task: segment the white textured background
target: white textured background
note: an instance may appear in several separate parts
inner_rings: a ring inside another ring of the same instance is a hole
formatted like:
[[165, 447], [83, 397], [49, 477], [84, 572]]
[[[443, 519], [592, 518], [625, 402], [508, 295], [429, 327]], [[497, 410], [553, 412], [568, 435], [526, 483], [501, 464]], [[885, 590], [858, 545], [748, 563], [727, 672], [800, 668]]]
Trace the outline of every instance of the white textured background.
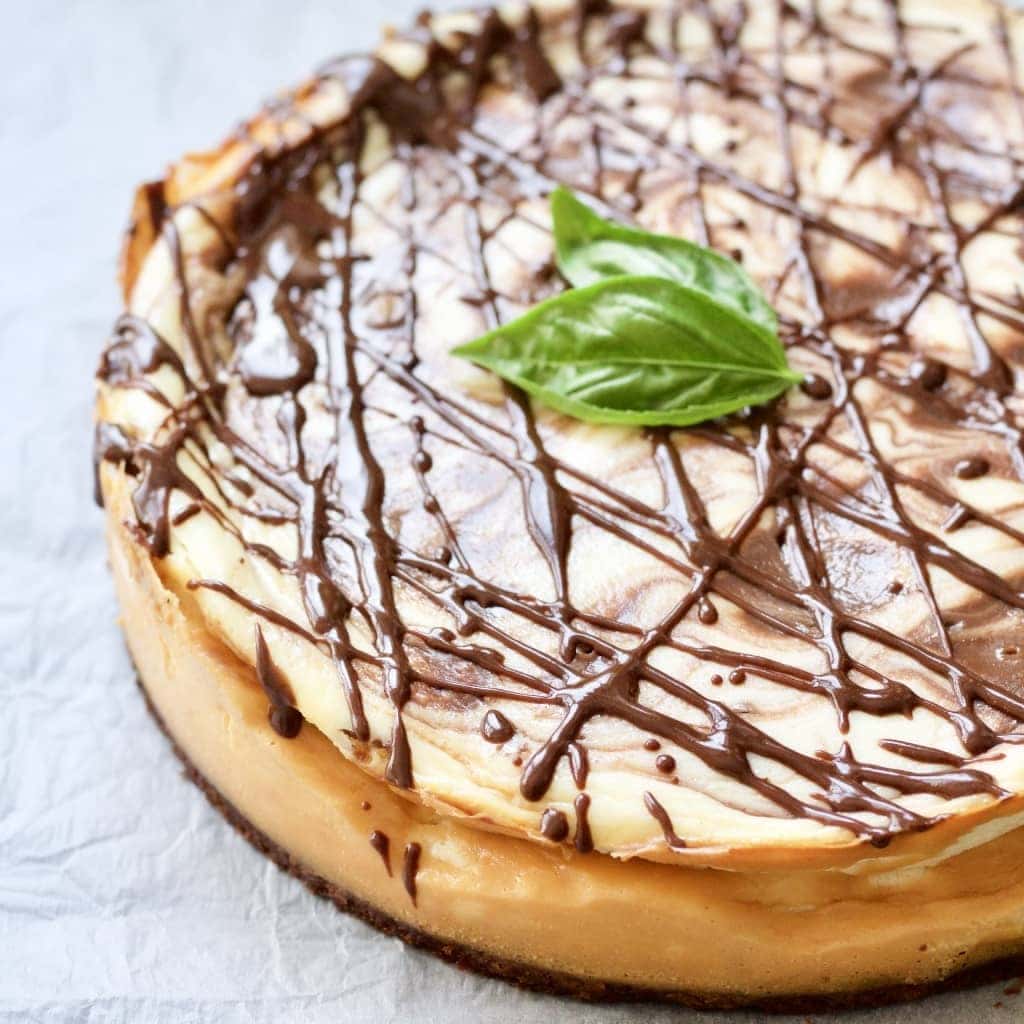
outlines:
[[[213, 145], [264, 97], [331, 54], [372, 46], [380, 21], [409, 19], [421, 0], [305, 0], [201, 2], [0, 0], [0, 371], [4, 385], [0, 431], [0, 1019], [23, 1021], [263, 1022], [314, 1021], [659, 1022], [751, 1024], [755, 1017], [643, 1008], [587, 1007], [526, 994], [451, 969], [338, 913], [255, 853], [180, 776], [179, 766], [143, 709], [117, 629], [89, 470], [91, 380], [100, 347], [118, 308], [114, 260], [132, 189], [186, 149]], [[1000, 987], [930, 1000], [918, 1007], [845, 1015], [847, 1024], [977, 1024], [1024, 1020], [1024, 997], [1005, 996]]]

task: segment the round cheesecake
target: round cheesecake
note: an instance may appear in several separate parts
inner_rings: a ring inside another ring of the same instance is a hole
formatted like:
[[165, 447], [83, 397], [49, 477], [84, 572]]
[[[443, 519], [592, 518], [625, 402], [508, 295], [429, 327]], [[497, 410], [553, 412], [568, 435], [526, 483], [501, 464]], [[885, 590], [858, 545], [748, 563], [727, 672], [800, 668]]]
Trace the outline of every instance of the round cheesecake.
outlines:
[[[422, 16], [410, 31], [388, 33], [374, 55], [342, 57], [272, 103], [212, 152], [190, 155], [138, 192], [121, 262], [125, 305], [98, 371], [96, 468], [125, 633], [149, 704], [205, 792], [256, 845], [344, 908], [459, 963], [529, 985], [591, 998], [659, 998], [709, 1006], [819, 1006], [882, 1001], [1024, 969], [1024, 306], [1021, 296], [1024, 20], [998, 5], [969, 2], [648, 3], [579, 1]], [[740, 262], [774, 307], [788, 363], [803, 381], [776, 400], [688, 428], [593, 425], [558, 412], [451, 352], [562, 291], [547, 199], [562, 185], [608, 219], [696, 242]]]

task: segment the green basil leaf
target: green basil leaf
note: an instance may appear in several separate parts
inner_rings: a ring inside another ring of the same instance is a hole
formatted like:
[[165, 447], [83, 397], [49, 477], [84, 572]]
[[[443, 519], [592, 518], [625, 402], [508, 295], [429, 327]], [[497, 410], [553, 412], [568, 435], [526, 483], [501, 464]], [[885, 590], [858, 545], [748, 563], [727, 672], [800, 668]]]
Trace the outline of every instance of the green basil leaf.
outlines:
[[659, 277], [618, 276], [557, 295], [480, 338], [456, 348], [453, 353], [490, 370], [559, 411], [587, 421], [620, 424], [685, 426], [771, 400], [802, 378], [788, 368], [782, 346], [775, 335], [701, 291]]
[[557, 187], [550, 198], [558, 265], [563, 276], [575, 287], [584, 287], [605, 278], [623, 275], [661, 276], [707, 294], [720, 303], [729, 306], [773, 333], [777, 332], [776, 314], [755, 283], [739, 264], [716, 252], [681, 238], [655, 234], [618, 224], [601, 217], [566, 188]]

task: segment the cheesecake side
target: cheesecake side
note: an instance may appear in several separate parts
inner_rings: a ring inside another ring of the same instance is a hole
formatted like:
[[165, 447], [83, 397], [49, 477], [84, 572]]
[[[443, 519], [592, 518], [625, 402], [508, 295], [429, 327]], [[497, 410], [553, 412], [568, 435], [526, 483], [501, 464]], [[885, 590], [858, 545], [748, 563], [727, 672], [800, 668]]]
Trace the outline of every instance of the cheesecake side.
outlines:
[[[364, 772], [307, 722], [295, 739], [283, 739], [269, 725], [267, 700], [252, 669], [210, 636], [184, 596], [164, 587], [157, 565], [126, 527], [130, 479], [113, 467], [102, 467], [109, 549], [126, 639], [148, 700], [188, 765], [247, 836], [318, 891], [371, 923], [461, 964], [512, 981], [584, 997], [662, 999], [698, 1006], [818, 1007], [865, 1004], [912, 997], [938, 987], [1019, 973], [1024, 967], [1024, 828], [930, 867], [865, 877], [838, 872], [747, 873], [664, 865], [545, 847], [436, 816]], [[421, 846], [414, 904], [402, 881], [403, 853], [411, 842]], [[369, 838], [374, 831], [388, 836], [390, 876]]]

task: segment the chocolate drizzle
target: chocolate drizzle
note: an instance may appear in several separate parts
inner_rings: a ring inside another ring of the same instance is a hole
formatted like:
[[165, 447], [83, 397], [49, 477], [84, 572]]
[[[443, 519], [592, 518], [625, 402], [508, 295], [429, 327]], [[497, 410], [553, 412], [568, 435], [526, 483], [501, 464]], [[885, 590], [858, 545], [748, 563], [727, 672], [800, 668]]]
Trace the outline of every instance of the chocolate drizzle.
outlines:
[[[771, 53], [743, 48], [742, 12], [723, 20], [697, 2], [681, 6], [709, 21], [710, 51], [700, 59], [651, 42], [645, 17], [603, 4], [579, 4], [576, 36], [581, 68], [562, 82], [545, 51], [545, 27], [534, 13], [513, 25], [485, 10], [478, 31], [442, 45], [422, 20], [412, 35], [428, 49], [426, 70], [411, 82], [373, 58], [348, 58], [321, 69], [320, 78], [340, 80], [352, 99], [347, 117], [287, 149], [260, 154], [237, 186], [234, 220], [218, 227], [222, 262], [245, 281], [229, 325], [229, 358], [199, 331], [173, 208], [159, 210], [179, 287], [186, 354], [181, 357], [141, 319], [122, 317], [99, 369], [105, 387], [141, 389], [168, 409], [158, 441], [139, 441], [115, 423], [98, 424], [96, 454], [132, 475], [137, 535], [159, 559], [173, 543], [170, 495], [184, 494], [190, 516], [209, 514], [256, 558], [298, 581], [308, 622], [293, 622], [219, 580], [193, 580], [320, 647], [335, 660], [357, 740], [370, 740], [363, 688], [378, 687], [392, 705], [386, 779], [404, 789], [416, 783], [404, 716], [414, 695], [470, 701], [475, 722], [489, 698], [517, 701], [560, 716], [523, 765], [520, 788], [525, 801], [542, 800], [564, 759], [579, 790], [601, 766], [581, 735], [590, 720], [615, 719], [724, 775], [778, 813], [840, 827], [878, 845], [941, 819], [908, 807], [905, 796], [1006, 795], [975, 758], [1020, 738], [1024, 699], [999, 658], [973, 661], [936, 596], [934, 573], [946, 573], [997, 615], [1024, 610], [1022, 584], [971, 558], [947, 536], [971, 520], [1022, 546], [1024, 533], [888, 454], [872, 427], [871, 389], [890, 395], [919, 430], [970, 438], [989, 455], [956, 464], [960, 480], [998, 474], [1024, 482], [1024, 445], [1011, 358], [995, 331], [1024, 333], [1021, 298], [975, 288], [964, 269], [966, 247], [987, 232], [1019, 231], [1021, 155], [980, 141], [935, 99], [944, 90], [1019, 90], [1004, 33], [991, 41], [1006, 67], [986, 83], [956, 41], [934, 66], [918, 67], [897, 5], [891, 2], [882, 49], [780, 3]], [[645, 436], [664, 500], [641, 499], [614, 478], [597, 479], [560, 456], [529, 401], [510, 385], [495, 408], [456, 393], [418, 347], [420, 264], [444, 265], [488, 327], [551, 292], [550, 268], [532, 268], [521, 293], [507, 293], [493, 268], [503, 227], [517, 218], [540, 231], [521, 207], [565, 181], [607, 213], [629, 218], [659, 176], [687, 194], [680, 232], [717, 245], [704, 187], [734, 196], [792, 232], [792, 253], [772, 282], [794, 363], [811, 367], [799, 396], [687, 432], [652, 430]], [[923, 767], [893, 767], [859, 759], [845, 742], [819, 756], [787, 745], [743, 712], [733, 685], [782, 687], [829, 703], [841, 735], [853, 716], [933, 716], [949, 726], [963, 753], [887, 739], [881, 748]], [[857, 231], [842, 203], [803, 194], [794, 145], [795, 128], [848, 149], [853, 181], [875, 159], [911, 169], [923, 185], [936, 251], [921, 247], [922, 225], [903, 218], [903, 241], [890, 245]], [[527, 593], [475, 565], [478, 542], [447, 506], [454, 486], [443, 461], [454, 452], [515, 490], [525, 532], [551, 577], [550, 595]], [[581, 532], [603, 535], [657, 561], [682, 588], [672, 606], [652, 625], [575, 602], [570, 569]], [[888, 627], [822, 538], [845, 532], [873, 551], [899, 551], [909, 581], [885, 599], [923, 601], [931, 628], [909, 636]], [[787, 57], [850, 49], [875, 69], [891, 108], [870, 125], [787, 76]], [[708, 92], [774, 138], [783, 171], [779, 183], [749, 177], [741, 138], [712, 153], [689, 137], [695, 98]], [[746, 461], [759, 491], [739, 520], [721, 531], [680, 439], [714, 459]], [[678, 86], [677, 131], [659, 130], [591, 85], [615, 74], [624, 91], [646, 83], [652, 65]], [[957, 306], [966, 342], [967, 368], [921, 353], [912, 318], [932, 296]], [[376, 123], [387, 129], [403, 182], [397, 209], [375, 206], [358, 155]], [[532, 134], [512, 144], [479, 113], [476, 100], [491, 80], [533, 103]], [[821, 664], [815, 671], [729, 641], [737, 619], [775, 639], [807, 645]], [[293, 559], [244, 539], [237, 518], [294, 524], [299, 551]], [[844, 247], [873, 268], [856, 288], [837, 285], [818, 264], [827, 244]], [[420, 632], [401, 615], [401, 597], [411, 593], [451, 620], [452, 628]], [[431, 226], [456, 215], [469, 248], [468, 266], [431, 243]], [[273, 708], [294, 712], [257, 627], [257, 668]], [[405, 476], [430, 545], [399, 529], [393, 506]], [[642, 800], [672, 850], [685, 847], [662, 803], [649, 791]], [[489, 743], [505, 743], [515, 732], [501, 712], [487, 707], [480, 728]], [[655, 652], [672, 651], [708, 668], [684, 679], [658, 666]], [[588, 793], [575, 796], [577, 849], [591, 849]], [[541, 819], [541, 834], [559, 843], [570, 835], [566, 815], [549, 807]], [[241, 486], [209, 457], [215, 440], [254, 484]], [[186, 398], [172, 405], [154, 381], [158, 369], [181, 378]], [[987, 211], [970, 226], [957, 222], [955, 199], [966, 195]], [[559, 127], [576, 119], [591, 126], [586, 143], [560, 144]], [[370, 217], [387, 233], [385, 246], [364, 248], [358, 225]], [[410, 843], [402, 873], [413, 901], [419, 847]], [[770, 762], [802, 783], [790, 790], [751, 761]], [[183, 465], [208, 473], [221, 499], [213, 503]], [[397, 435], [390, 408], [398, 401], [418, 410]], [[899, 679], [876, 666], [870, 648], [905, 666]], [[329, 210], [316, 193], [326, 175], [333, 183]], [[524, 640], [516, 619], [552, 643]], [[389, 867], [386, 836], [370, 839]], [[371, 650], [353, 641], [354, 629], [371, 634]], [[659, 756], [662, 773], [676, 770], [676, 757]], [[643, 689], [656, 689], [666, 701], [645, 702]]]
[[574, 807], [576, 814], [576, 829], [574, 839], [574, 846], [579, 853], [587, 853], [592, 851], [594, 847], [589, 824], [589, 818], [590, 796], [585, 793], [579, 793], [574, 799]]
[[294, 699], [290, 686], [274, 665], [260, 625], [256, 624], [255, 631], [256, 667], [259, 681], [270, 702], [268, 718], [273, 729], [284, 738], [291, 739], [300, 733], [304, 718], [294, 703]]
[[124, 314], [119, 319], [101, 359], [99, 373], [102, 379], [111, 384], [127, 387], [139, 387], [152, 397], [164, 402], [163, 394], [144, 376], [167, 366], [182, 376], [184, 369], [178, 355], [156, 332], [149, 324], [137, 317]]
[[572, 779], [577, 788], [581, 790], [585, 788], [589, 772], [589, 759], [586, 748], [581, 741], [577, 740], [569, 744], [567, 751]]
[[686, 843], [675, 833], [673, 824], [668, 814], [660, 803], [650, 792], [645, 792], [644, 797], [644, 804], [650, 814], [661, 827], [666, 845], [672, 850], [679, 851], [686, 848]]
[[178, 464], [178, 455], [190, 433], [188, 425], [176, 427], [162, 444], [157, 445], [131, 440], [125, 432], [114, 424], [100, 423], [97, 427], [94, 440], [94, 465], [96, 476], [96, 501], [102, 505], [102, 494], [99, 484], [99, 466], [102, 461], [121, 463], [130, 475], [139, 477], [131, 499], [136, 518], [136, 535], [155, 557], [162, 558], [168, 553], [171, 522], [170, 499], [172, 491], [178, 490], [200, 505], [202, 496], [196, 484]]
[[833, 395], [833, 390], [832, 386], [827, 379], [818, 374], [809, 374], [801, 384], [801, 390], [811, 398], [817, 400], [824, 400], [829, 398]]

